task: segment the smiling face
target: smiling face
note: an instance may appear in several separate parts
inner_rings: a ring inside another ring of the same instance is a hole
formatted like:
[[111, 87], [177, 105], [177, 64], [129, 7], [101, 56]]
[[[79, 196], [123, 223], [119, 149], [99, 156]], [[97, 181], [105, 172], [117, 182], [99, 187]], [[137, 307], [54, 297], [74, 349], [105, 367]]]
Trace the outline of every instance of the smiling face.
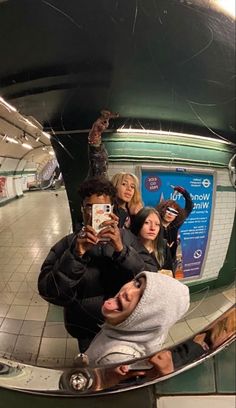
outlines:
[[120, 183], [118, 183], [116, 187], [117, 189], [117, 195], [118, 199], [122, 201], [122, 202], [129, 203], [132, 199], [134, 195], [136, 186], [135, 183], [134, 179], [131, 177], [133, 176], [125, 175], [122, 179]]
[[144, 241], [148, 240], [153, 241], [156, 239], [160, 230], [160, 224], [161, 226], [160, 220], [157, 214], [153, 212], [149, 214], [145, 220], [143, 225], [138, 234], [140, 238]]
[[133, 280], [127, 283], [121, 288], [119, 292], [116, 296], [105, 301], [102, 307], [102, 313], [108, 323], [112, 325], [116, 325], [124, 321], [133, 312], [142, 296], [146, 286], [146, 280], [144, 276]]

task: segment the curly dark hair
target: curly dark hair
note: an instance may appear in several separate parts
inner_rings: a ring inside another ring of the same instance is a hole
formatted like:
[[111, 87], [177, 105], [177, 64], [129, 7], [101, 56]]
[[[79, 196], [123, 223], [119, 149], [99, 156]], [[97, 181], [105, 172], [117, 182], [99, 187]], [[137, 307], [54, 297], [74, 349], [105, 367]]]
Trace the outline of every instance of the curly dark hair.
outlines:
[[117, 191], [115, 187], [113, 185], [107, 178], [99, 176], [95, 177], [92, 177], [88, 179], [81, 183], [78, 190], [79, 195], [82, 201], [83, 202], [86, 198], [90, 197], [95, 194], [99, 196], [102, 195], [106, 195], [110, 197], [112, 203], [114, 202], [116, 197]]
[[177, 226], [183, 222], [186, 217], [186, 211], [182, 208], [180, 206], [176, 201], [169, 199], [171, 200], [166, 200], [161, 202], [156, 206], [156, 210], [158, 211], [160, 215], [162, 220], [164, 219], [165, 213], [167, 209], [167, 207], [171, 207], [177, 210], [178, 211], [178, 215], [175, 220], [174, 219], [171, 223], [171, 225], [175, 226], [173, 225]]

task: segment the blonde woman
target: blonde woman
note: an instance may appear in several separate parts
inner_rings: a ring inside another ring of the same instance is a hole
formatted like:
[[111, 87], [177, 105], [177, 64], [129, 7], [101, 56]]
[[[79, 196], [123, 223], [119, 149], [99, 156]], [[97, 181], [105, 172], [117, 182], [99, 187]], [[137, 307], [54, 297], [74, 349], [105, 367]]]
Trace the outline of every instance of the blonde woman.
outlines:
[[126, 227], [130, 226], [131, 217], [138, 213], [138, 212], [143, 206], [139, 189], [139, 181], [137, 177], [131, 173], [121, 172], [114, 175], [111, 180], [112, 184], [116, 187], [117, 192], [115, 209], [116, 213], [119, 217], [120, 223]]
[[[143, 206], [139, 189], [139, 179], [132, 173], [121, 172], [114, 175], [111, 180], [117, 191], [117, 198], [114, 207], [114, 212], [119, 218], [119, 227], [124, 227], [129, 228], [131, 221], [131, 217], [135, 215]], [[107, 177], [108, 159], [107, 153], [105, 147], [102, 143], [101, 136], [104, 131], [109, 127], [109, 119], [118, 117], [118, 114], [103, 110], [100, 116], [93, 125], [89, 133], [88, 140], [89, 175], [89, 177], [100, 176]]]

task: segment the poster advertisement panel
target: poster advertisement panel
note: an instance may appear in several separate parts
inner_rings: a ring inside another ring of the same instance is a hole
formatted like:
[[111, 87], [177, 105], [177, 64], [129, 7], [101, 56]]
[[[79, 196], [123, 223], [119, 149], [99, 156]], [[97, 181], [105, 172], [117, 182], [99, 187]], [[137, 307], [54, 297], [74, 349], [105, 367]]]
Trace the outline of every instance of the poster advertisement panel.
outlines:
[[0, 179], [0, 200], [4, 200], [3, 199], [7, 198], [7, 178], [3, 176], [1, 176]]
[[214, 194], [215, 176], [213, 172], [199, 172], [195, 169], [183, 168], [168, 169], [162, 168], [146, 168], [142, 167], [140, 170], [142, 198], [145, 206], [150, 206], [155, 207], [161, 200], [174, 199], [183, 209], [185, 206], [185, 201], [184, 197], [173, 189], [174, 186], [181, 186], [189, 192], [194, 205], [192, 212], [179, 229], [177, 253], [177, 265], [176, 277], [180, 279], [195, 279], [200, 277], [204, 264], [210, 232]]

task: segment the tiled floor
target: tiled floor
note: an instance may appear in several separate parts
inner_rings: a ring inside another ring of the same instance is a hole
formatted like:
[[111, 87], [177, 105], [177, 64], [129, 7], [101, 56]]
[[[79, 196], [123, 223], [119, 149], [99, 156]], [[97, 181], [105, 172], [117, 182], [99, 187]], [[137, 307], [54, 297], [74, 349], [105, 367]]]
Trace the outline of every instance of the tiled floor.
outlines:
[[[49, 305], [37, 294], [37, 280], [41, 265], [50, 249], [59, 239], [70, 232], [71, 228], [70, 217], [67, 198], [65, 190], [61, 190], [56, 193], [52, 191], [28, 192], [20, 199], [13, 201], [0, 209], [0, 355], [23, 362], [51, 367], [62, 367], [71, 365], [74, 357], [78, 352], [77, 341], [68, 335], [63, 325], [63, 309], [53, 305]], [[192, 294], [191, 306], [185, 319], [177, 323], [170, 331], [165, 346], [169, 346], [189, 336], [208, 325], [210, 321], [214, 319], [232, 305], [236, 299], [233, 285], [209, 292], [207, 288], [198, 293]]]

